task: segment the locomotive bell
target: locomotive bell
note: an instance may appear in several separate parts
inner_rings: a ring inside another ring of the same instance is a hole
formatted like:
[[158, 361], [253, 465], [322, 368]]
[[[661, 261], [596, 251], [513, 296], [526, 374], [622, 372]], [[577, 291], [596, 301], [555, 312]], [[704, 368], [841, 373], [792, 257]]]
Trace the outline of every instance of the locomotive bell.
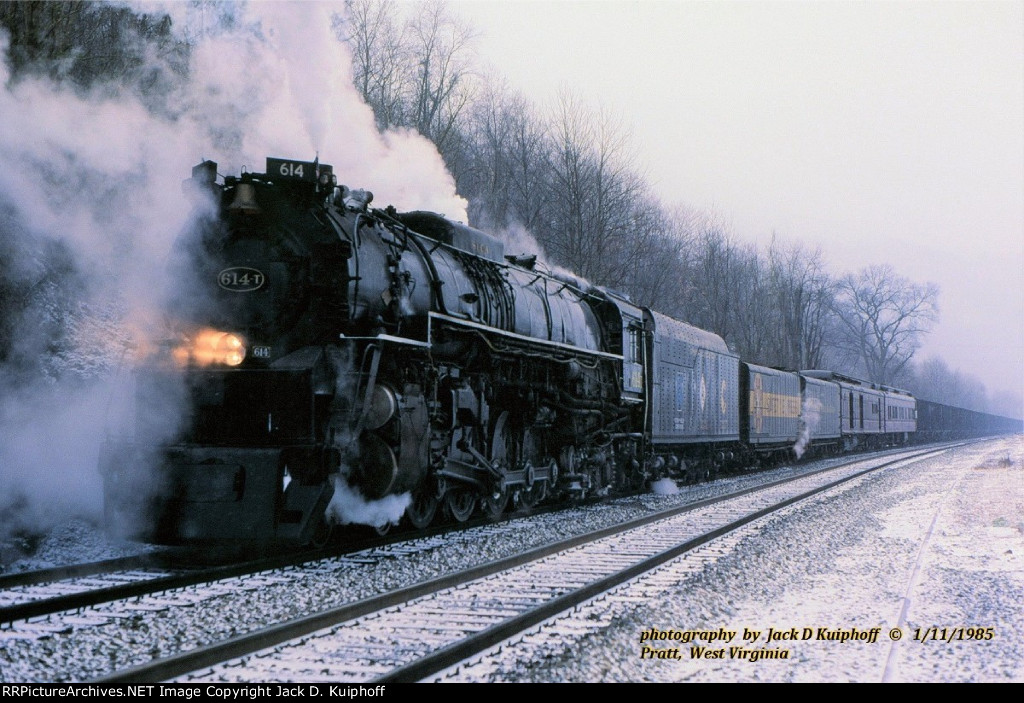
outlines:
[[255, 197], [255, 188], [253, 183], [238, 183], [235, 192], [235, 197], [233, 201], [228, 207], [229, 210], [246, 214], [256, 214], [261, 211], [258, 203]]

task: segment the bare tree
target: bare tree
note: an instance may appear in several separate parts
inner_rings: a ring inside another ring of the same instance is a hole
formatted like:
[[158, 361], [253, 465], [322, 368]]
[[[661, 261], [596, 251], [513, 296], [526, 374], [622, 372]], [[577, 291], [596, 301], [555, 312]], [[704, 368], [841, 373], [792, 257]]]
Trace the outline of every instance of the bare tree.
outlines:
[[545, 211], [550, 201], [549, 183], [550, 173], [548, 169], [550, 146], [546, 138], [546, 128], [525, 101], [520, 98], [509, 106], [511, 119], [507, 163], [509, 167], [510, 215], [514, 221], [532, 231], [542, 224]]
[[573, 262], [581, 265], [576, 269], [585, 276], [591, 274], [581, 269], [587, 268], [586, 253], [586, 227], [585, 218], [587, 213], [591, 162], [588, 151], [593, 141], [592, 126], [575, 96], [567, 92], [562, 92], [551, 125], [550, 141], [552, 145], [550, 167], [551, 181], [550, 185], [552, 202], [556, 204], [551, 213], [551, 221], [543, 243], [553, 257], [561, 263]]
[[420, 6], [417, 13], [408, 26], [408, 54], [415, 62], [409, 98], [411, 123], [444, 154], [454, 135], [460, 116], [472, 98], [473, 88], [470, 83], [472, 54], [471, 45], [476, 35], [471, 28], [452, 17], [443, 2], [434, 0]]
[[353, 82], [373, 111], [379, 128], [412, 127], [434, 143], [457, 180], [470, 157], [468, 145], [461, 133], [461, 119], [472, 102], [474, 92], [472, 43], [476, 36], [472, 28], [455, 19], [441, 0], [415, 4], [412, 17], [403, 21], [403, 11], [394, 0], [347, 0], [345, 13], [336, 17], [334, 26], [338, 39], [349, 44], [353, 57]]
[[774, 361], [769, 358], [770, 350], [778, 340], [779, 314], [774, 304], [768, 267], [754, 245], [736, 247], [734, 258], [735, 266], [731, 285], [733, 289], [733, 308], [730, 312], [734, 346], [743, 357], [766, 363]]
[[0, 4], [0, 24], [11, 34], [11, 43], [8, 51], [9, 59], [15, 72], [31, 68], [44, 72], [55, 78], [64, 77], [73, 68], [75, 49], [81, 44], [86, 17], [93, 8], [90, 4], [78, 2], [32, 2], [7, 2]]
[[500, 78], [489, 76], [484, 79], [463, 131], [470, 140], [470, 167], [464, 170], [458, 183], [460, 192], [470, 196], [470, 221], [484, 228], [502, 229], [517, 225], [532, 231], [541, 224], [540, 218], [547, 199], [548, 146], [544, 127], [536, 117], [531, 106], [520, 94], [511, 92]]
[[920, 339], [938, 319], [937, 286], [931, 283], [918, 285], [896, 274], [890, 265], [867, 267], [855, 275], [848, 275], [839, 281], [834, 309], [842, 337], [840, 343], [857, 356], [870, 380], [885, 384], [895, 384], [920, 345]]
[[768, 250], [769, 280], [778, 322], [778, 331], [773, 337], [779, 344], [773, 349], [770, 363], [797, 369], [821, 368], [835, 292], [835, 282], [825, 270], [820, 248], [808, 253], [800, 243], [786, 247], [774, 239]]
[[695, 223], [694, 250], [687, 282], [684, 319], [697, 326], [719, 334], [735, 347], [737, 322], [736, 315], [740, 274], [739, 249], [722, 217], [714, 213], [706, 213]]
[[335, 30], [339, 38], [350, 46], [353, 59], [353, 80], [364, 101], [373, 109], [379, 129], [405, 125], [407, 111], [403, 95], [412, 79], [405, 26], [399, 20], [398, 8], [393, 0], [347, 0], [345, 4], [346, 12], [337, 18]]
[[453, 19], [444, 3], [438, 0], [416, 6], [405, 23], [394, 0], [349, 0], [339, 36], [353, 48], [355, 84], [374, 110], [380, 127], [414, 127], [436, 144], [469, 204], [470, 222], [488, 229], [526, 228], [554, 263], [564, 265], [594, 282], [624, 291], [638, 300], [722, 335], [737, 352], [766, 363], [797, 368], [861, 366], [863, 374], [888, 383], [899, 377], [936, 314], [934, 288], [915, 286], [882, 267], [837, 282], [825, 270], [820, 252], [775, 243], [765, 252], [738, 243], [723, 218], [712, 213], [699, 217], [668, 212], [653, 196], [635, 164], [627, 130], [608, 112], [587, 109], [571, 92], [563, 91], [547, 120], [540, 118], [525, 98], [510, 91], [499, 78], [477, 76], [472, 51], [473, 30]]
[[643, 234], [637, 238], [638, 247], [627, 271], [629, 277], [624, 287], [637, 303], [648, 306], [668, 314], [676, 314], [680, 303], [680, 294], [685, 282], [690, 245], [689, 214], [682, 209], [670, 211], [654, 200], [649, 200], [634, 210], [633, 229]]
[[628, 282], [628, 273], [656, 234], [639, 215], [640, 210], [651, 207], [646, 184], [633, 167], [627, 133], [609, 113], [602, 111], [595, 114], [583, 107], [574, 95], [564, 90], [560, 95], [551, 125], [550, 196], [552, 207], [550, 226], [546, 233], [548, 250], [560, 263], [570, 266], [592, 281], [619, 288]]
[[173, 36], [171, 18], [164, 14], [147, 15], [119, 5], [97, 2], [33, 2], [0, 2], [0, 28], [6, 29], [10, 36], [7, 56], [15, 79], [26, 73], [44, 74], [57, 81], [69, 81], [77, 85], [116, 94], [125, 90], [134, 91], [150, 109], [174, 112], [165, 102], [187, 72], [188, 46]]

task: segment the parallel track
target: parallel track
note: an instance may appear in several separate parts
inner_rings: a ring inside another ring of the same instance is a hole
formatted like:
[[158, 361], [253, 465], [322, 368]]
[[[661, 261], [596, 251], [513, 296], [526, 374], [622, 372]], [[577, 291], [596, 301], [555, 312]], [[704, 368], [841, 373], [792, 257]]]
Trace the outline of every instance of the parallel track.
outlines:
[[[165, 550], [158, 553], [69, 565], [0, 576], [0, 628], [21, 620], [49, 617], [62, 612], [88, 609], [106, 603], [140, 597], [172, 590], [335, 558], [377, 547], [400, 543], [410, 537], [429, 538], [521, 517], [528, 513], [510, 513], [498, 521], [481, 517], [453, 525], [440, 525], [423, 531], [394, 530], [382, 536], [360, 536], [359, 531], [370, 535], [371, 529], [347, 530], [345, 543], [314, 549], [296, 549], [258, 558], [216, 556], [219, 565], [202, 567], [197, 564], [208, 563], [214, 551]], [[541, 506], [532, 510], [531, 514], [545, 514], [565, 506]]]
[[149, 568], [158, 560], [158, 554], [143, 554], [141, 555], [121, 557], [88, 562], [77, 563], [8, 574], [0, 574], [0, 594], [9, 589], [110, 573], [122, 570], [131, 570]]
[[[893, 464], [917, 460], [946, 449], [929, 449], [879, 463], [879, 458], [859, 459], [836, 467], [680, 507], [399, 590], [264, 629], [185, 653], [114, 673], [101, 680], [108, 682], [136, 682], [175, 679], [212, 666], [214, 671], [190, 676], [216, 680], [245, 680], [245, 673], [254, 667], [256, 679], [374, 681], [379, 682], [420, 680], [486, 649], [556, 614], [770, 513]], [[242, 656], [250, 658], [223, 668], [216, 666]], [[874, 461], [868, 469], [852, 467]]]

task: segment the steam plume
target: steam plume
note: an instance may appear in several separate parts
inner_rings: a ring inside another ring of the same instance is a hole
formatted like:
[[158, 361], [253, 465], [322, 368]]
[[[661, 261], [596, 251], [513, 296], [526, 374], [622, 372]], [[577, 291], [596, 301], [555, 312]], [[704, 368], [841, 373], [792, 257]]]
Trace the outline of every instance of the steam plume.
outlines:
[[819, 423], [822, 407], [820, 400], [816, 398], [805, 398], [802, 407], [801, 414], [799, 420], [799, 428], [797, 440], [793, 448], [795, 454], [798, 460], [802, 457], [810, 440], [813, 433], [817, 428]]
[[[131, 418], [126, 394], [113, 391], [111, 383], [135, 354], [157, 341], [167, 311], [162, 292], [174, 287], [164, 274], [172, 241], [188, 227], [189, 208], [179, 184], [202, 157], [220, 162], [222, 174], [261, 169], [264, 156], [310, 159], [318, 154], [346, 184], [371, 186], [380, 201], [405, 209], [432, 209], [465, 220], [465, 204], [432, 144], [409, 130], [379, 134], [370, 111], [350, 83], [350, 59], [331, 31], [330, 6], [311, 3], [252, 3], [238, 6], [236, 21], [192, 34], [190, 70], [167, 102], [176, 110], [154, 113], [128, 91], [76, 92], [48, 79], [27, 77], [13, 83], [5, 60], [0, 67], [0, 115], [0, 252], [11, 287], [27, 291], [28, 303], [2, 322], [15, 341], [0, 373], [0, 535], [15, 529], [45, 529], [59, 515], [99, 515], [100, 491], [96, 460], [104, 433], [130, 434], [119, 418]], [[65, 251], [69, 264], [58, 281], [45, 278], [47, 252]], [[195, 30], [188, 17], [195, 4], [167, 3], [177, 28]], [[164, 428], [169, 429], [179, 408], [166, 407]], [[7, 38], [0, 35], [0, 54], [7, 56]], [[55, 334], [63, 344], [58, 354], [51, 348]], [[157, 5], [139, 6], [151, 14]]]

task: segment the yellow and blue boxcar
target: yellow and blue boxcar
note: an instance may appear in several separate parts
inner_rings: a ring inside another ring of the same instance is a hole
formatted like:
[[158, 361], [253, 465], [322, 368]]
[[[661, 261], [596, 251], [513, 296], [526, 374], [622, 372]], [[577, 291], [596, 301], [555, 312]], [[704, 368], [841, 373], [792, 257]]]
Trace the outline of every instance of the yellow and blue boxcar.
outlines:
[[800, 377], [794, 373], [756, 365], [744, 362], [740, 364], [740, 397], [739, 402], [741, 441], [752, 447], [779, 446], [792, 446], [798, 439], [801, 408]]

